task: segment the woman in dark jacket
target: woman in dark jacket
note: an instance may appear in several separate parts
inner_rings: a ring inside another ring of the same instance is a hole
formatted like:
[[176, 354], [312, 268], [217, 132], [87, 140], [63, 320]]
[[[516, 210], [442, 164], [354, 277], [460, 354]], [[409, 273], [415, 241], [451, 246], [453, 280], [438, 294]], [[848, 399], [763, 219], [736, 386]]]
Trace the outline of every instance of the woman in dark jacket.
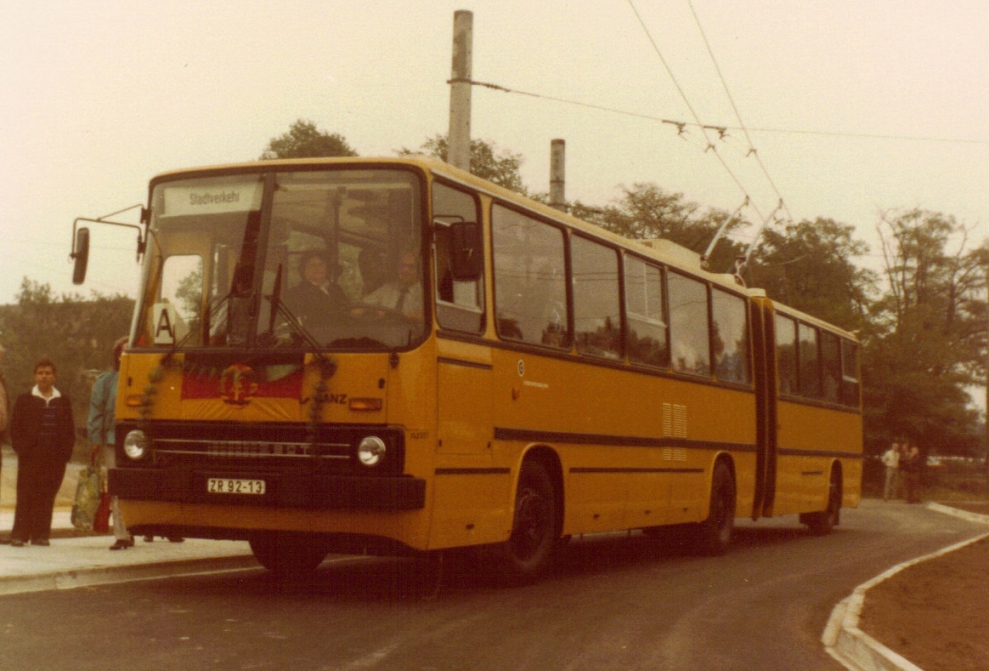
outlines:
[[12, 446], [18, 456], [17, 498], [11, 542], [13, 546], [22, 546], [29, 541], [34, 545], [48, 546], [55, 498], [63, 480], [67, 464], [73, 451], [75, 432], [71, 401], [54, 387], [56, 369], [51, 359], [42, 359], [35, 365], [34, 374], [36, 385], [30, 393], [20, 394], [14, 405], [10, 430]]

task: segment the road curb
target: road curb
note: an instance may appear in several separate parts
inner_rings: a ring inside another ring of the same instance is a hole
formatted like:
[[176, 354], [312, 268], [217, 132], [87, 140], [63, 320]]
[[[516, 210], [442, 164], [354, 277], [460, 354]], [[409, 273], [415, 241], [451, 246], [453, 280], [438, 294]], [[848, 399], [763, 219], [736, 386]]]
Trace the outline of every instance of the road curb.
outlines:
[[[833, 610], [821, 639], [827, 653], [852, 671], [923, 671], [922, 669], [859, 629], [859, 620], [866, 592], [871, 588], [910, 566], [944, 555], [989, 537], [986, 533], [935, 552], [900, 564], [856, 587], [852, 594], [840, 602]], [[989, 524], [989, 516], [969, 512], [935, 503], [928, 503], [927, 508], [982, 524]]]
[[144, 580], [149, 580], [199, 574], [261, 568], [252, 554], [231, 556], [168, 561], [120, 566], [106, 566], [81, 569], [55, 571], [35, 575], [0, 577], [0, 595], [6, 595], [42, 591], [73, 589], [81, 587]]

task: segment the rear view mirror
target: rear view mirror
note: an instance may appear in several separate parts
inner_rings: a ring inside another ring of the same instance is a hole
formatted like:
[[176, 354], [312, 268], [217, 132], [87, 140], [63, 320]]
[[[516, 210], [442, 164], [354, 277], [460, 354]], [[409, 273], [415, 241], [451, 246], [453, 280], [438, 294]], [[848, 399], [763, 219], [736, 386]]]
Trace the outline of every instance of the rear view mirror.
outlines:
[[484, 267], [483, 245], [481, 227], [477, 222], [455, 222], [450, 225], [451, 239], [450, 260], [453, 279], [457, 281], [476, 281], [482, 276]]
[[82, 227], [77, 230], [73, 246], [73, 250], [70, 256], [74, 261], [73, 277], [72, 280], [74, 284], [79, 285], [85, 281], [88, 263], [90, 236], [89, 228]]

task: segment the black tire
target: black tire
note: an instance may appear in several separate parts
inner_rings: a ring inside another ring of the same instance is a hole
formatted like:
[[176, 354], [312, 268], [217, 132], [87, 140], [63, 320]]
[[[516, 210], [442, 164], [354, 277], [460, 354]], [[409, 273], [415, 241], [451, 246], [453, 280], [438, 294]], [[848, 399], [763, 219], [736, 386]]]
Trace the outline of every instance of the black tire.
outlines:
[[829, 486], [827, 505], [826, 510], [808, 514], [804, 517], [804, 521], [808, 526], [811, 533], [819, 536], [828, 535], [840, 522], [840, 514], [842, 499], [842, 486], [838, 473], [832, 470]]
[[495, 574], [501, 583], [516, 584], [532, 581], [544, 573], [550, 566], [555, 556], [558, 543], [557, 512], [558, 508], [558, 493], [545, 466], [534, 460], [527, 460], [522, 465], [516, 493], [512, 531], [509, 540], [492, 548], [491, 558], [494, 563]]
[[729, 468], [724, 462], [720, 461], [715, 464], [712, 480], [710, 509], [708, 518], [697, 527], [697, 541], [698, 551], [706, 555], [716, 556], [726, 554], [732, 538], [736, 504], [736, 493], [735, 484]]
[[327, 551], [324, 546], [311, 536], [304, 534], [263, 534], [252, 537], [248, 542], [256, 559], [267, 569], [281, 578], [298, 578], [312, 574], [326, 557]]

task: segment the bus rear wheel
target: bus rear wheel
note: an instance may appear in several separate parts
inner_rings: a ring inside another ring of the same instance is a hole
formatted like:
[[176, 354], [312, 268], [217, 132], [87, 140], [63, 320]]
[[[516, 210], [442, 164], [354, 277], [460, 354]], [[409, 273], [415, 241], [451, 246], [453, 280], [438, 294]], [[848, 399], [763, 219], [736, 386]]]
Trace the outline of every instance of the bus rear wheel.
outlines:
[[829, 483], [827, 506], [824, 511], [806, 514], [802, 516], [802, 520], [808, 527], [812, 534], [820, 536], [829, 534], [840, 522], [840, 514], [842, 499], [842, 487], [840, 477], [836, 471], [832, 471]]
[[327, 556], [327, 550], [316, 538], [305, 534], [284, 534], [270, 533], [253, 536], [248, 542], [255, 557], [261, 565], [281, 578], [297, 578], [312, 574]]
[[701, 553], [714, 556], [725, 554], [729, 547], [733, 533], [736, 494], [734, 480], [729, 468], [724, 462], [720, 461], [715, 465], [712, 479], [711, 500], [708, 518], [700, 524], [697, 533], [698, 548]]
[[557, 521], [557, 491], [545, 466], [536, 460], [527, 460], [522, 465], [517, 488], [512, 531], [508, 541], [491, 549], [496, 576], [502, 583], [515, 584], [534, 580], [548, 569], [554, 557], [558, 542]]

